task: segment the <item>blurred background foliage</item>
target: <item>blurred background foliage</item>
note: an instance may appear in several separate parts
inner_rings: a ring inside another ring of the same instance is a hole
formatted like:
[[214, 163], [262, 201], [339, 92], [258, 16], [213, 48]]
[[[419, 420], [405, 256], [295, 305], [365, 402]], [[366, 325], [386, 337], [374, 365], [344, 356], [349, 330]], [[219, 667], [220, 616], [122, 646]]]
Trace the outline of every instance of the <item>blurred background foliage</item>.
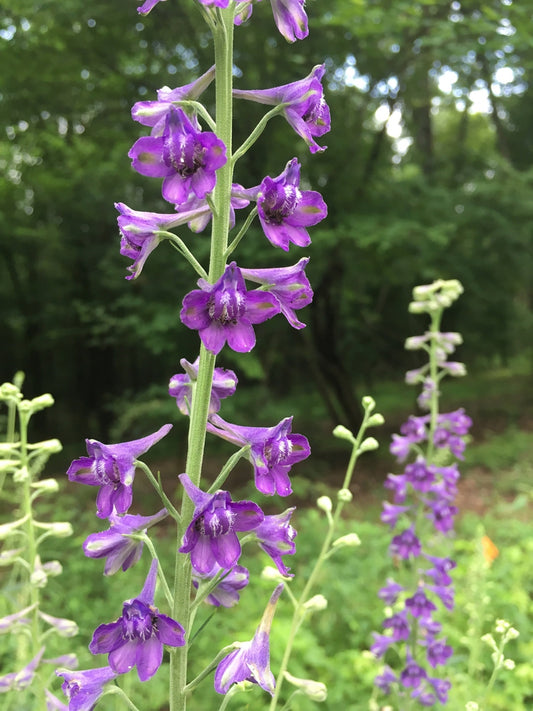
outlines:
[[[302, 315], [309, 327], [296, 334], [281, 317], [259, 327], [257, 349], [245, 358], [225, 351], [219, 364], [235, 368], [253, 410], [277, 397], [312, 395], [316, 408], [331, 420], [355, 427], [362, 390], [417, 364], [402, 348], [405, 337], [421, 330], [421, 320], [406, 314], [412, 286], [440, 277], [461, 279], [467, 293], [448, 316], [446, 327], [466, 334], [461, 356], [470, 366], [507, 365], [518, 354], [530, 362], [532, 325], [533, 101], [526, 79], [533, 73], [533, 25], [528, 4], [503, 0], [435, 1], [431, 0], [309, 0], [310, 37], [290, 47], [277, 33], [267, 1], [256, 5], [251, 23], [236, 30], [235, 85], [244, 88], [265, 88], [303, 78], [316, 63], [326, 62], [325, 86], [334, 129], [321, 140], [329, 149], [313, 157], [281, 118], [273, 120], [255, 147], [237, 166], [236, 180], [247, 186], [257, 185], [265, 174], [276, 176], [296, 153], [306, 187], [322, 191], [329, 208], [328, 220], [312, 230], [312, 246], [286, 254], [273, 249], [255, 226], [236, 254], [242, 267], [289, 265], [308, 254], [315, 301]], [[18, 368], [26, 372], [29, 393], [53, 392], [57, 403], [44, 426], [67, 443], [88, 435], [103, 440], [144, 435], [164, 407], [168, 377], [179, 370], [179, 358], [195, 359], [199, 339], [179, 323], [180, 298], [195, 285], [195, 275], [165, 243], [152, 254], [141, 277], [134, 283], [124, 280], [128, 260], [119, 255], [115, 200], [140, 210], [169, 211], [160, 196], [160, 182], [133, 173], [126, 153], [145, 129], [130, 119], [130, 108], [137, 99], [154, 99], [157, 88], [186, 84], [212, 64], [212, 45], [193, 1], [167, 0], [145, 19], [135, 15], [135, 2], [19, 0], [0, 16], [0, 172], [0, 308], [4, 330], [0, 376], [7, 381]], [[248, 134], [265, 107], [242, 101], [236, 105], [236, 145]], [[207, 255], [209, 237], [180, 232], [201, 260]]]

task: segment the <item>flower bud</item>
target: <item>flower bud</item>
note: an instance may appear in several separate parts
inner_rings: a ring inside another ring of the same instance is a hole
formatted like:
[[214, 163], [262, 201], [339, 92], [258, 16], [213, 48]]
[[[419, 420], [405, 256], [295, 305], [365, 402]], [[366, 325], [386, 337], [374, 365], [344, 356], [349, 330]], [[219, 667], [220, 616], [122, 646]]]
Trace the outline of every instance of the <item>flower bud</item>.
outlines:
[[362, 399], [362, 405], [365, 410], [365, 411], [370, 412], [375, 408], [376, 404], [374, 399], [370, 396], [364, 396]]
[[0, 472], [7, 472], [12, 470], [18, 467], [19, 463], [19, 461], [18, 460], [8, 459], [0, 459]]
[[361, 545], [361, 541], [358, 535], [353, 532], [340, 537], [333, 542], [332, 545], [333, 548], [352, 547], [356, 547]]
[[0, 541], [6, 538], [14, 532], [18, 528], [24, 524], [28, 518], [28, 514], [20, 519], [7, 523], [0, 525]]
[[477, 702], [473, 701], [470, 701], [466, 703], [465, 707], [465, 711], [479, 711], [479, 706]]
[[31, 487], [42, 493], [56, 493], [59, 489], [59, 485], [57, 480], [52, 478], [48, 478], [32, 483]]
[[19, 400], [23, 397], [18, 387], [12, 383], [6, 382], [0, 386], [0, 399], [10, 399]]
[[284, 674], [285, 678], [294, 686], [301, 690], [304, 694], [314, 701], [319, 702], [325, 701], [327, 697], [327, 687], [323, 683], [308, 679], [303, 679], [292, 676], [289, 672], [285, 671]]
[[378, 441], [373, 437], [368, 437], [362, 442], [359, 448], [360, 453], [367, 451], [371, 451], [376, 450], [379, 446]]
[[384, 424], [385, 420], [382, 414], [378, 413], [374, 413], [369, 419], [367, 423], [368, 426], [380, 426]]
[[317, 503], [318, 508], [322, 510], [327, 513], [331, 513], [332, 509], [332, 502], [329, 496], [322, 496], [320, 497], [319, 497], [316, 503]]
[[305, 602], [303, 606], [306, 611], [310, 612], [321, 611], [327, 608], [328, 603], [326, 598], [323, 595], [319, 594], [314, 596]]
[[49, 577], [57, 577], [62, 573], [63, 569], [61, 563], [57, 560], [53, 560], [47, 562], [43, 564], [43, 568]]
[[35, 412], [51, 406], [54, 404], [54, 400], [51, 394], [47, 393], [32, 399], [31, 401], [32, 410]]
[[72, 525], [68, 522], [56, 522], [48, 523], [36, 522], [37, 527], [44, 530], [48, 532], [52, 535], [59, 538], [69, 537], [73, 534], [73, 530]]
[[353, 497], [353, 496], [352, 492], [348, 489], [340, 489], [338, 492], [337, 496], [338, 500], [339, 501], [343, 503], [348, 503], [352, 501]]
[[48, 624], [55, 629], [59, 636], [64, 637], [74, 637], [78, 632], [78, 626], [74, 621], [67, 619], [54, 617], [39, 610], [39, 616]]
[[54, 438], [52, 439], [46, 440], [36, 443], [34, 446], [35, 449], [39, 449], [43, 453], [52, 454], [57, 453], [62, 451], [62, 444], [58, 439]]
[[516, 666], [514, 660], [508, 658], [506, 659], [505, 659], [503, 663], [503, 667], [507, 670], [513, 670], [515, 667]]
[[34, 569], [30, 576], [30, 582], [31, 586], [38, 588], [44, 588], [47, 583], [47, 576], [45, 570], [40, 566]]
[[277, 582], [275, 583], [283, 582], [289, 580], [289, 578], [282, 575], [278, 570], [278, 569], [272, 566], [265, 566], [261, 573], [261, 578], [268, 581]]
[[346, 427], [342, 425], [337, 425], [333, 431], [333, 436], [337, 438], [342, 439], [349, 441], [353, 443], [355, 439], [351, 431], [346, 428]]
[[6, 566], [11, 564], [18, 559], [19, 555], [24, 549], [22, 548], [17, 548], [19, 549], [3, 550], [0, 553], [0, 566]]

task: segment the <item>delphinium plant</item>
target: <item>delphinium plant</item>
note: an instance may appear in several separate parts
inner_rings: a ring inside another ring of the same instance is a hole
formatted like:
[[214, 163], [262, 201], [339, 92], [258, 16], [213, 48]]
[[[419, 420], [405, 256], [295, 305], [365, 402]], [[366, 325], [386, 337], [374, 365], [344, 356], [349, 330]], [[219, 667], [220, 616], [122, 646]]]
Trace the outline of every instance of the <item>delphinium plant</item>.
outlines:
[[459, 475], [457, 460], [462, 459], [471, 420], [461, 408], [452, 412], [441, 412], [439, 404], [441, 382], [447, 375], [462, 376], [465, 372], [464, 364], [449, 359], [462, 340], [459, 333], [441, 331], [442, 314], [464, 291], [457, 280], [437, 280], [432, 284], [414, 288], [410, 311], [415, 314], [427, 314], [430, 320], [429, 328], [423, 335], [407, 338], [406, 349], [423, 351], [427, 356], [427, 363], [407, 373], [406, 382], [422, 385], [417, 404], [428, 414], [410, 416], [393, 438], [390, 450], [405, 467], [402, 475], [389, 474], [384, 486], [392, 492], [393, 503], [385, 502], [381, 518], [394, 532], [388, 551], [394, 564], [394, 573], [378, 593], [387, 607], [382, 633], [374, 633], [372, 652], [386, 664], [374, 682], [378, 690], [389, 697], [394, 708], [402, 711], [446, 702], [451, 684], [443, 670], [453, 651], [442, 631], [442, 614], [454, 608], [453, 570], [456, 565], [450, 554], [456, 508], [454, 503]]
[[[268, 516], [252, 500], [234, 500], [225, 483], [240, 458], [250, 461], [257, 490], [264, 495], [286, 497], [291, 494], [290, 468], [310, 456], [308, 439], [292, 430], [292, 416], [270, 427], [232, 424], [220, 416], [221, 401], [236, 392], [237, 374], [217, 365], [217, 356], [225, 347], [242, 354], [253, 350], [256, 340], [255, 327], [281, 313], [294, 329], [305, 327], [296, 313], [311, 302], [313, 293], [305, 271], [309, 259], [303, 256], [292, 265], [266, 269], [258, 265], [238, 266], [234, 253], [256, 216], [269, 243], [283, 250], [310, 245], [308, 229], [326, 217], [327, 209], [320, 193], [300, 187], [300, 162], [292, 157], [275, 177], [267, 176], [248, 189], [233, 179], [239, 159], [251, 149], [270, 119], [280, 114], [314, 154], [326, 149], [315, 140], [330, 130], [330, 117], [323, 90], [324, 65], [315, 66], [306, 77], [286, 85], [256, 90], [233, 90], [233, 29], [251, 19], [253, 0], [193, 0], [213, 35], [215, 64], [187, 86], [160, 89], [156, 100], [136, 102], [131, 117], [151, 131], [136, 141], [129, 152], [133, 169], [142, 175], [162, 180], [161, 195], [170, 205], [167, 215], [136, 210], [117, 202], [121, 254], [132, 260], [127, 279], [139, 279], [151, 252], [167, 240], [191, 266], [191, 286], [195, 273], [198, 285], [183, 296], [180, 318], [183, 325], [199, 334], [199, 356], [193, 363], [182, 359], [183, 372], [171, 377], [169, 392], [190, 422], [185, 470], [172, 485], [181, 484], [179, 502], [139, 457], [171, 431], [171, 423], [140, 439], [114, 444], [87, 439], [87, 455], [74, 460], [67, 471], [71, 482], [97, 487], [96, 513], [109, 527], [89, 535], [83, 547], [88, 558], [105, 558], [104, 573], [121, 575], [140, 560], [144, 546], [153, 558], [142, 591], [132, 590], [115, 621], [101, 620], [88, 646], [101, 666], [87, 670], [57, 669], [70, 710], [90, 710], [108, 693], [119, 694], [129, 709], [138, 708], [115, 681], [134, 669], [142, 683], [153, 678], [161, 666], [165, 646], [170, 651], [169, 711], [183, 711], [195, 687], [214, 672], [213, 708], [225, 709], [234, 693], [250, 683], [271, 693], [270, 710], [278, 708], [283, 678], [293, 684], [295, 694], [305, 693], [319, 700], [326, 695], [321, 683], [292, 676], [287, 668], [295, 635], [307, 612], [321, 606], [322, 598], [309, 596], [323, 561], [337, 549], [355, 543], [353, 536], [336, 540], [334, 536], [358, 454], [378, 444], [364, 435], [366, 428], [382, 421], [370, 399], [364, 402], [365, 417], [359, 434], [340, 431], [351, 442], [353, 453], [335, 511], [330, 499], [319, 501], [328, 521], [323, 550], [300, 598], [288, 591], [291, 574], [284, 557], [294, 553], [296, 532], [291, 523], [294, 506]], [[253, 639], [224, 647], [194, 679], [190, 678], [189, 652], [191, 641], [203, 629], [196, 616], [203, 603], [226, 607], [236, 604], [250, 577], [241, 561], [243, 545], [252, 542], [275, 562], [272, 593]], [[284, 589], [295, 606], [295, 616], [277, 680], [269, 662], [269, 633], [278, 601]], [[270, 0], [277, 28], [290, 43], [309, 34], [303, 0]], [[251, 100], [271, 107], [239, 147], [232, 146], [234, 100]], [[236, 450], [212, 482], [201, 476], [207, 432], [235, 444]], [[160, 496], [162, 508], [149, 517], [129, 513], [134, 500], [134, 476], [141, 469]], [[173, 570], [164, 570], [148, 532], [162, 521], [175, 526]], [[209, 264], [203, 264], [187, 241], [171, 230], [186, 224], [192, 232], [202, 232], [211, 223]], [[213, 117], [200, 101], [202, 92], [214, 81], [217, 111]], [[137, 11], [146, 16], [160, 0], [147, 0]], [[56, 696], [49, 703], [51, 708], [67, 708]], [[248, 208], [248, 216], [238, 221], [237, 211]]]
[[57, 616], [58, 610], [49, 610], [46, 589], [49, 579], [61, 574], [62, 568], [59, 560], [46, 560], [46, 541], [51, 538], [61, 538], [71, 535], [73, 526], [68, 522], [42, 520], [37, 509], [41, 497], [55, 494], [59, 487], [55, 478], [38, 478], [50, 455], [61, 451], [61, 444], [57, 438], [33, 443], [28, 439], [28, 426], [33, 415], [53, 404], [53, 398], [48, 393], [28, 400], [21, 391], [24, 378], [23, 373], [17, 373], [13, 381], [0, 384], [0, 402], [7, 410], [5, 421], [6, 427], [0, 446], [0, 495], [2, 503], [13, 509], [13, 520], [0, 526], [2, 583], [0, 630], [2, 636], [2, 656], [8, 661], [2, 666], [12, 669], [0, 677], [0, 706], [4, 711], [24, 709], [45, 709], [50, 698], [48, 687], [57, 664], [76, 664], [75, 655], [66, 654], [61, 657], [50, 657], [58, 647], [53, 637], [70, 637], [77, 634], [77, 625], [73, 621]]

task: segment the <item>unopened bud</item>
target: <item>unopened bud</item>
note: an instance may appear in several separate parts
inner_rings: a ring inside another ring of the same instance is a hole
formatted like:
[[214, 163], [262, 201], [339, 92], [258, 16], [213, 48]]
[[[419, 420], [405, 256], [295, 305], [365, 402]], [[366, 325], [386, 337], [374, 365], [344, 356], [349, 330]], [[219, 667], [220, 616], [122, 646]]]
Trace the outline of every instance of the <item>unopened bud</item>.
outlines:
[[310, 612], [321, 611], [327, 608], [328, 603], [326, 598], [323, 595], [319, 594], [314, 596], [305, 602], [303, 606], [305, 610]]
[[515, 667], [516, 666], [514, 660], [508, 658], [506, 659], [505, 659], [503, 663], [503, 667], [507, 670], [513, 670]]
[[74, 621], [67, 619], [54, 617], [39, 611], [39, 616], [48, 624], [55, 629], [59, 636], [64, 637], [74, 637], [78, 632], [78, 626]]
[[333, 436], [337, 438], [346, 440], [352, 442], [356, 441], [351, 431], [342, 425], [339, 425], [334, 428], [333, 432]]
[[353, 497], [353, 496], [352, 492], [348, 489], [340, 489], [338, 492], [337, 496], [338, 500], [339, 501], [343, 503], [348, 503], [352, 501]]
[[47, 394], [49, 393], [33, 398], [31, 401], [32, 410], [35, 412], [51, 406], [54, 404], [54, 400], [51, 394]]
[[270, 581], [277, 583], [285, 581], [289, 579], [280, 573], [278, 569], [272, 566], [265, 566], [261, 573], [261, 578], [265, 580]]
[[330, 513], [332, 510], [332, 502], [329, 496], [322, 496], [320, 497], [319, 497], [316, 503], [317, 503], [318, 508], [324, 511], [325, 512]]
[[365, 410], [365, 411], [370, 412], [375, 408], [376, 404], [374, 399], [370, 396], [364, 396], [362, 399], [362, 405]]
[[43, 568], [49, 577], [54, 577], [58, 576], [62, 573], [63, 569], [61, 563], [57, 560], [52, 560], [43, 564]]
[[324, 702], [327, 698], [327, 687], [323, 683], [308, 679], [302, 679], [292, 676], [289, 672], [285, 671], [284, 674], [285, 678], [294, 686], [301, 690], [304, 694], [314, 701], [319, 702]]
[[374, 413], [369, 419], [367, 423], [368, 426], [380, 426], [384, 424], [385, 420], [382, 414], [378, 413]]
[[58, 439], [55, 438], [47, 440], [34, 444], [34, 448], [39, 450], [44, 453], [52, 454], [57, 453], [62, 451], [62, 444]]
[[31, 487], [41, 492], [45, 493], [53, 493], [59, 491], [59, 485], [57, 480], [52, 478], [40, 480], [31, 484]]
[[17, 468], [19, 464], [19, 460], [7, 459], [0, 459], [0, 472], [6, 472], [11, 471], [16, 468]]
[[0, 386], [0, 399], [12, 399], [19, 400], [23, 397], [18, 387], [12, 383], [6, 382]]
[[353, 532], [340, 537], [333, 542], [332, 546], [333, 548], [350, 547], [356, 547], [361, 545], [361, 541], [358, 535]]
[[40, 588], [44, 588], [47, 583], [47, 577], [46, 573], [43, 568], [39, 566], [31, 573], [30, 578], [30, 583], [33, 587]]
[[360, 453], [367, 451], [372, 451], [378, 449], [379, 445], [378, 441], [373, 437], [368, 437], [362, 442], [359, 448]]
[[69, 537], [73, 534], [73, 530], [72, 525], [68, 522], [56, 522], [48, 523], [36, 522], [37, 527], [48, 532], [52, 535], [59, 538]]

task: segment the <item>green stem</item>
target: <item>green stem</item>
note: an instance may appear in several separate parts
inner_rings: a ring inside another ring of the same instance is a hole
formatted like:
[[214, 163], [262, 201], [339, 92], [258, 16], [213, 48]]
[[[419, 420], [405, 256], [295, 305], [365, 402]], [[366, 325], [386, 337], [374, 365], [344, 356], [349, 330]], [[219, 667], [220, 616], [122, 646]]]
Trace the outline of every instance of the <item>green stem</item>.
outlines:
[[[304, 605], [309, 598], [311, 591], [323, 565], [327, 558], [330, 548], [344, 505], [343, 499], [339, 497], [333, 514], [327, 516], [328, 528], [318, 557], [302, 593], [299, 598], [295, 607], [288, 639], [276, 681], [275, 691], [268, 711], [276, 711], [284, 679], [284, 674], [287, 669], [296, 636], [305, 616]], [[363, 421], [357, 435], [352, 444], [352, 450], [341, 490], [349, 489], [355, 466], [360, 452], [360, 448], [371, 412], [366, 409]]]
[[[226, 146], [228, 161], [217, 172], [217, 180], [213, 195], [214, 207], [212, 225], [210, 261], [208, 279], [213, 284], [221, 276], [225, 268], [225, 254], [227, 250], [233, 165], [229, 159], [232, 151], [232, 91], [234, 2], [226, 9], [217, 8], [216, 21], [212, 25], [215, 53], [216, 120], [217, 134]], [[213, 375], [216, 357], [201, 345], [198, 375], [192, 400], [189, 430], [186, 472], [195, 486], [200, 486], [206, 434], [206, 429]], [[189, 557], [178, 552], [175, 559], [173, 616], [190, 634], [191, 594], [191, 566]], [[170, 690], [169, 711], [186, 711], [188, 645], [172, 649], [170, 663]], [[181, 521], [177, 528], [177, 550], [180, 546], [182, 538], [194, 512], [193, 504], [184, 492], [181, 509]]]
[[246, 457], [250, 449], [250, 445], [246, 445], [230, 457], [217, 477], [209, 489], [207, 493], [214, 493], [220, 488], [236, 465], [241, 458]]
[[439, 407], [439, 377], [437, 359], [438, 335], [440, 331], [440, 326], [442, 315], [442, 309], [432, 313], [431, 320], [430, 331], [432, 335], [430, 342], [429, 355], [429, 370], [430, 378], [434, 386], [430, 399], [430, 418], [426, 459], [427, 463], [430, 464], [434, 454], [434, 434], [438, 423]]
[[[30, 411], [19, 409], [20, 445], [20, 470], [26, 469], [28, 473], [22, 482], [22, 506], [23, 514], [26, 519], [25, 527], [26, 541], [26, 561], [31, 575], [35, 568], [38, 551], [37, 535], [33, 515], [31, 492], [31, 479], [28, 469], [29, 460], [27, 436], [28, 425], [31, 415]], [[31, 654], [32, 658], [38, 653], [42, 645], [41, 625], [39, 615], [40, 596], [38, 587], [28, 582], [30, 593], [30, 599], [29, 604], [33, 606], [31, 614]], [[32, 690], [36, 698], [36, 710], [41, 709], [45, 711], [46, 707], [45, 688], [41, 675], [37, 671], [32, 684]]]
[[232, 163], [233, 165], [246, 153], [262, 134], [269, 120], [280, 113], [285, 108], [286, 104], [279, 104], [264, 115], [248, 137], [235, 152], [232, 157]]
[[173, 247], [182, 254], [200, 277], [207, 279], [208, 275], [204, 269], [187, 247], [181, 238], [174, 234], [166, 231], [158, 231], [157, 234], [168, 239]]
[[136, 706], [122, 689], [118, 686], [111, 686], [107, 689], [106, 689], [100, 698], [103, 698], [103, 696], [112, 694], [117, 695], [125, 701], [128, 707], [132, 711], [140, 711], [140, 709]]

